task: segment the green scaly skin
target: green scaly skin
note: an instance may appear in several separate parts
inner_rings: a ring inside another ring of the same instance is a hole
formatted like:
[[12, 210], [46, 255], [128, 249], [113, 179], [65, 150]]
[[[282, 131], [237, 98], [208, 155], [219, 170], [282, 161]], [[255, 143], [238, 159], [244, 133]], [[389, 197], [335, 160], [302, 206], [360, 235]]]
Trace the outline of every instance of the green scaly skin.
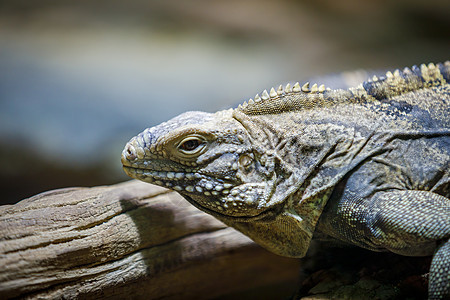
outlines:
[[130, 140], [122, 154], [123, 169], [130, 177], [174, 189], [195, 206], [242, 232], [267, 249], [277, 254], [292, 257], [303, 257], [315, 235], [329, 237], [375, 251], [389, 251], [406, 256], [433, 256], [429, 282], [429, 299], [442, 299], [450, 297], [450, 177], [449, 173], [450, 153], [450, 62], [441, 64], [407, 68], [364, 82], [360, 86], [346, 90], [330, 90], [323, 87], [296, 84], [266, 91], [236, 108], [214, 113], [188, 112], [159, 125], [146, 130]]

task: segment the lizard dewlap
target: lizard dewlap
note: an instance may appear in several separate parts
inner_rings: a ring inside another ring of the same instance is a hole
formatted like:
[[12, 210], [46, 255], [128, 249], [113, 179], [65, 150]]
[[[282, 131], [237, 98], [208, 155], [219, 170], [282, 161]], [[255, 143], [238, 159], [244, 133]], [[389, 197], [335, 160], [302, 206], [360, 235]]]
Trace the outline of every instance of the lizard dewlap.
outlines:
[[319, 234], [375, 251], [388, 251], [407, 256], [433, 256], [429, 280], [429, 297], [435, 299], [450, 298], [450, 83], [450, 61], [388, 72], [385, 76], [369, 80], [356, 87], [345, 90], [330, 90], [322, 86], [303, 84], [288, 85], [266, 91], [236, 108], [213, 113], [187, 112], [155, 127], [149, 128], [130, 140], [122, 154], [123, 169], [131, 177], [175, 190], [194, 205], [247, 235], [262, 246], [279, 255], [294, 257], [304, 256], [313, 238]]

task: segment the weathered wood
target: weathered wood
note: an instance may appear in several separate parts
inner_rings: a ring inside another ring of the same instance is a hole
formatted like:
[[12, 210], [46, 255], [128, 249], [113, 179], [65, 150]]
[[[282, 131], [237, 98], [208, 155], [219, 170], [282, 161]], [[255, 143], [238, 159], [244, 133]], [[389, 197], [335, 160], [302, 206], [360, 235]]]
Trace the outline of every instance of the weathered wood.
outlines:
[[296, 280], [298, 269], [298, 261], [273, 255], [258, 246], [246, 237], [192, 206], [177, 194], [162, 188], [136, 181], [131, 181], [116, 185], [90, 188], [73, 188], [50, 191], [22, 201], [17, 204], [0, 207], [0, 298], [20, 297], [25, 298], [105, 298], [186, 299], [190, 298], [205, 299], [240, 292], [270, 284]]

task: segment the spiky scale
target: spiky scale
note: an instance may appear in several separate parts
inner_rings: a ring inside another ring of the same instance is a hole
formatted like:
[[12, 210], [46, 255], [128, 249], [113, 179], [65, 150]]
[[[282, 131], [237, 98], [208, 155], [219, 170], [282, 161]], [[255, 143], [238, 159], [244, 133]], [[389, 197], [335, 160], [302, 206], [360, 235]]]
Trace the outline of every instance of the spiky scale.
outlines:
[[311, 87], [311, 93], [317, 93], [318, 91], [318, 87], [316, 83]]
[[291, 83], [287, 83], [285, 89], [285, 93], [288, 93], [292, 92], [292, 88], [290, 84]]
[[301, 87], [303, 88], [301, 88], [303, 92], [307, 93], [310, 92], [310, 84], [311, 83], [307, 82]]
[[268, 90], [264, 90], [261, 96], [262, 99], [265, 100], [269, 99], [270, 97], [267, 91]]
[[277, 93], [273, 87], [272, 87], [270, 91], [269, 97], [270, 96], [272, 98], [278, 97], [277, 96], [278, 94]]
[[406, 75], [411, 75], [413, 73], [411, 69], [407, 67], [406, 66], [403, 70], [403, 73]]
[[283, 86], [281, 85], [280, 84], [277, 90], [277, 94], [279, 95], [282, 95], [283, 93]]
[[428, 67], [424, 64], [421, 64], [420, 66], [420, 70], [422, 73], [426, 73], [428, 71]]
[[421, 71], [419, 67], [417, 65], [413, 65], [411, 69], [415, 74], [419, 76], [421, 75]]
[[296, 92], [300, 92], [301, 90], [301, 88], [299, 82], [296, 82], [293, 87], [293, 91]]
[[323, 84], [318, 87], [318, 91], [322, 93], [322, 92], [326, 91], [324, 90], [326, 89], [324, 84]]
[[256, 94], [254, 98], [255, 100], [255, 102], [260, 102], [261, 100], [261, 96], [260, 98], [259, 94]]

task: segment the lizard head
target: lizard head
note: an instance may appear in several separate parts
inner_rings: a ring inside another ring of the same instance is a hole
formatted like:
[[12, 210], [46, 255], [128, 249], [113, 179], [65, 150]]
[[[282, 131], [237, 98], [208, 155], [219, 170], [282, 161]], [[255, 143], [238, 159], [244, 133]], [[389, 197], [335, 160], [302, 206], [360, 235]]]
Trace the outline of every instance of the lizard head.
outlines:
[[302, 86], [296, 83], [292, 88], [288, 83], [285, 88], [272, 89], [254, 97], [236, 108], [215, 113], [187, 112], [159, 125], [145, 130], [129, 141], [122, 153], [122, 162], [125, 172], [131, 177], [175, 190], [195, 206], [242, 232], [267, 249], [280, 255], [300, 257], [306, 253], [322, 208], [326, 201], [326, 197], [312, 194], [305, 186], [322, 186], [321, 176], [311, 184], [307, 179], [309, 175], [319, 170], [319, 164], [334, 147], [325, 134], [327, 125], [296, 122], [301, 119], [310, 120], [307, 111], [317, 107], [333, 105], [336, 91], [327, 91], [323, 85], [310, 87], [308, 83]]
[[125, 172], [131, 177], [175, 190], [197, 207], [211, 214], [224, 218], [230, 217], [237, 218], [261, 218], [272, 205], [269, 204], [274, 188], [274, 174], [273, 169], [269, 163], [261, 163], [261, 156], [259, 150], [252, 145], [250, 137], [242, 124], [234, 118], [232, 109], [215, 113], [195, 112], [187, 112], [159, 125], [145, 130], [130, 140], [122, 152], [122, 162]]

